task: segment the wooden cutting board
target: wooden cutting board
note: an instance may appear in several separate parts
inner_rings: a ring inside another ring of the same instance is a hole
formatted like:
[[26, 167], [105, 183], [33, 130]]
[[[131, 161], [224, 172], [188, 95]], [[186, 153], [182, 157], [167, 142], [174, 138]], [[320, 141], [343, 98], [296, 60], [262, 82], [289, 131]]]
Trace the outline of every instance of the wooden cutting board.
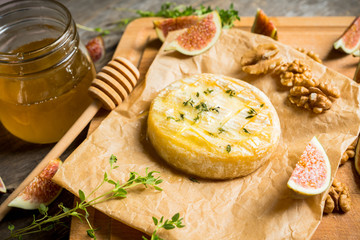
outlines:
[[[354, 18], [349, 17], [275, 17], [272, 19], [278, 28], [279, 41], [294, 47], [301, 47], [319, 54], [325, 65], [336, 70], [352, 79], [355, 71], [358, 59], [343, 54], [332, 49], [332, 44], [338, 38]], [[345, 239], [360, 239], [360, 177], [356, 172], [354, 165], [353, 160], [349, 160], [347, 163], [340, 167], [336, 177], [349, 187], [352, 200], [352, 207], [351, 211], [345, 214], [335, 213], [324, 216], [322, 221], [315, 233], [312, 240]], [[157, 38], [152, 23], [153, 18], [142, 18], [134, 21], [128, 25], [115, 52], [114, 56], [122, 56], [127, 58], [139, 67], [142, 82], [148, 69], [161, 46], [161, 42]], [[95, 232], [98, 240], [128, 240], [141, 239], [142, 233], [108, 217], [95, 209], [89, 209], [91, 223], [94, 228], [99, 229]], [[85, 240], [89, 239], [86, 233], [88, 227], [86, 223], [80, 222], [77, 218], [73, 218], [71, 226], [70, 236], [70, 240]], [[240, 22], [237, 22], [235, 27], [249, 31], [254, 20], [254, 17], [243, 17]], [[106, 115], [105, 110], [95, 117], [89, 129], [89, 134], [99, 125]]]

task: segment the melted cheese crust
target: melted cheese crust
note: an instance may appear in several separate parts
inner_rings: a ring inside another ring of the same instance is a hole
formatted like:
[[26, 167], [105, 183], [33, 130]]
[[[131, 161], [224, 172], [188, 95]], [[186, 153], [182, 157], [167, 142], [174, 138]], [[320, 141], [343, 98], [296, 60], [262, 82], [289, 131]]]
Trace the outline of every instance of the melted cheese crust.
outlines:
[[281, 134], [279, 119], [273, 106], [265, 94], [255, 87], [243, 81], [228, 77], [210, 74], [199, 74], [175, 82], [164, 89], [152, 102], [148, 118], [148, 137], [159, 155], [170, 164], [186, 172], [203, 178], [222, 179], [233, 178], [248, 175], [262, 165], [276, 148]]

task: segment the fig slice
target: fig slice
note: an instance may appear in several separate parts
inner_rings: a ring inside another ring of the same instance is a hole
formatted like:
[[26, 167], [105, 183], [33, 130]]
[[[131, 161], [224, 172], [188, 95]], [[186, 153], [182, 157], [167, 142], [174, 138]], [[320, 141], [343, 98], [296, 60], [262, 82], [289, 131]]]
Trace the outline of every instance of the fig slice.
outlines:
[[355, 56], [360, 56], [360, 16], [359, 16], [354, 19], [354, 20], [341, 36], [333, 45], [335, 49], [338, 49], [348, 54], [352, 54]]
[[105, 53], [105, 47], [104, 42], [102, 36], [97, 36], [89, 41], [86, 45], [86, 47], [92, 60], [94, 63], [100, 60], [104, 57]]
[[327, 155], [325, 151], [320, 143], [316, 137], [313, 137], [312, 139], [306, 147], [294, 169], [290, 178], [287, 184], [289, 188], [302, 195], [307, 195], [307, 196], [319, 194], [325, 191], [329, 187], [331, 178], [331, 166]]
[[204, 15], [202, 15], [202, 20], [188, 28], [182, 33], [173, 41], [169, 43], [165, 46], [165, 51], [170, 50], [177, 50], [183, 54], [192, 56], [200, 54], [204, 52], [214, 45], [218, 39], [221, 33], [222, 27], [221, 20], [219, 15], [217, 11], [212, 12]]
[[49, 163], [39, 175], [35, 177], [31, 183], [11, 202], [10, 202], [8, 206], [32, 210], [30, 209], [35, 209], [39, 208], [40, 204], [44, 204], [47, 205], [51, 203], [61, 192], [62, 188], [53, 182], [51, 180], [61, 165], [62, 163], [60, 159], [55, 159], [49, 162]]
[[7, 191], [6, 187], [1, 177], [0, 178], [0, 192], [4, 193], [8, 192]]
[[203, 16], [197, 16], [191, 15], [193, 16], [185, 16], [174, 18], [169, 18], [160, 20], [156, 20], [154, 21], [153, 22], [158, 38], [164, 43], [165, 39], [170, 31], [178, 30], [186, 28], [188, 28], [193, 25], [194, 25], [200, 21], [201, 21], [202, 17]]
[[277, 29], [273, 23], [270, 19], [264, 12], [262, 9], [258, 8], [257, 11], [254, 22], [252, 26], [251, 31], [253, 33], [261, 34], [272, 38], [275, 40], [278, 40]]

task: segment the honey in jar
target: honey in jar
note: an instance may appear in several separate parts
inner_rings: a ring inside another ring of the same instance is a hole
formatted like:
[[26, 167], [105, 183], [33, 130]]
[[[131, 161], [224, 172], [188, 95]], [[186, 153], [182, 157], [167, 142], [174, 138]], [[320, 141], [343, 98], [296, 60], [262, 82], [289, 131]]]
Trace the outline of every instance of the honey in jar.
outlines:
[[59, 3], [51, 1], [14, 1], [0, 6], [0, 18], [3, 18], [0, 29], [0, 119], [5, 128], [14, 135], [26, 141], [36, 143], [50, 143], [58, 141], [66, 132], [92, 101], [86, 92], [95, 74], [95, 70], [86, 50], [80, 42], [76, 27], [68, 10]]

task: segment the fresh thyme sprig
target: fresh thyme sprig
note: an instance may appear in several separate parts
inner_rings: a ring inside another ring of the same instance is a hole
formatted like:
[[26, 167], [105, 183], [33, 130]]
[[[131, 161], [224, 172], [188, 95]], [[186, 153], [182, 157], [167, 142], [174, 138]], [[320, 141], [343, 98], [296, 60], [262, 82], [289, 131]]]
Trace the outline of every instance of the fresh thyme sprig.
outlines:
[[205, 95], [207, 95], [213, 92], [215, 90], [207, 88], [205, 91], [203, 91]]
[[[176, 228], [182, 228], [186, 226], [182, 224], [182, 222], [183, 218], [180, 218], [180, 214], [178, 213], [177, 213], [170, 219], [168, 219], [164, 221], [164, 217], [162, 216], [159, 221], [156, 217], [152, 217], [155, 226], [155, 230], [153, 232], [150, 240], [164, 240], [161, 238], [157, 235], [157, 231], [162, 228], [166, 230], [170, 230]], [[148, 240], [146, 237], [142, 236], [143, 240]]]
[[197, 116], [194, 119], [195, 123], [196, 122], [200, 119], [202, 113], [205, 112], [210, 112], [208, 111], [219, 113], [220, 106], [219, 108], [219, 106], [215, 107], [208, 107], [206, 103], [201, 101], [199, 104], [194, 107], [197, 111], [198, 110]]
[[246, 112], [249, 114], [249, 115], [245, 117], [245, 119], [249, 119], [252, 118], [258, 114], [256, 110], [250, 107], [249, 111]]
[[183, 121], [185, 118], [185, 114], [183, 113], [179, 113], [179, 118], [176, 118], [172, 116], [167, 116], [167, 119], [170, 120], [171, 119], [177, 122]]
[[[75, 207], [71, 209], [64, 207], [62, 203], [59, 205], [60, 211], [53, 216], [48, 216], [48, 209], [45, 205], [41, 204], [39, 210], [40, 214], [44, 216], [39, 219], [35, 219], [29, 226], [15, 231], [14, 225], [10, 224], [8, 228], [11, 234], [7, 239], [17, 238], [21, 239], [23, 236], [43, 231], [48, 231], [54, 228], [56, 224], [62, 223], [59, 221], [66, 217], [73, 216], [78, 217], [82, 222], [83, 218], [89, 226], [87, 233], [89, 237], [96, 239], [95, 233], [96, 229], [93, 228], [89, 220], [89, 215], [87, 208], [94, 205], [105, 202], [111, 199], [118, 199], [127, 198], [128, 190], [142, 184], [145, 187], [151, 186], [158, 191], [163, 191], [158, 185], [163, 181], [160, 177], [156, 177], [153, 175], [159, 173], [155, 171], [149, 171], [146, 169], [144, 177], [136, 172], [131, 172], [128, 180], [124, 183], [110, 179], [108, 173], [105, 171], [102, 182], [91, 192], [87, 195], [81, 190], [79, 190], [79, 194], [80, 202], [77, 202]], [[92, 196], [106, 183], [114, 185], [112, 189], [98, 196]], [[110, 171], [117, 168], [114, 164], [116, 163], [117, 159], [113, 154], [109, 159], [110, 167]]]

